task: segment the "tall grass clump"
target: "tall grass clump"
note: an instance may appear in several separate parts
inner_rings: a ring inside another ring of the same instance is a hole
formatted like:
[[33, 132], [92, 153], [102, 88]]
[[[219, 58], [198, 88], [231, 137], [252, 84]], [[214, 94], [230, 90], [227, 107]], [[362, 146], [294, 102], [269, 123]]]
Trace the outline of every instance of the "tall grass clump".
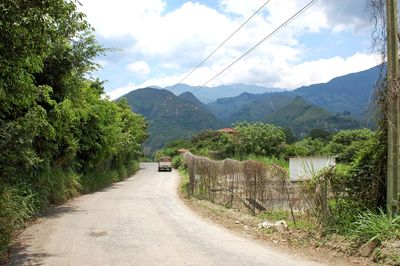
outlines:
[[8, 247], [14, 233], [23, 227], [26, 221], [38, 213], [42, 208], [48, 204], [47, 200], [37, 192], [28, 184], [23, 184], [12, 186], [6, 186], [1, 183], [2, 187], [0, 190], [0, 262], [5, 260]]
[[377, 243], [377, 245], [381, 245], [390, 240], [400, 240], [400, 215], [390, 217], [381, 210], [378, 212], [366, 211], [359, 214], [357, 220], [353, 224], [349, 230], [349, 233], [355, 241], [362, 243], [368, 243], [373, 241]]
[[82, 185], [80, 181], [81, 175], [80, 175], [71, 169], [66, 169], [57, 168], [53, 169], [49, 169], [39, 174], [34, 173], [33, 179], [34, 179], [36, 188], [39, 192], [43, 198], [44, 198], [51, 204], [59, 204], [64, 202], [71, 198], [78, 196], [82, 187]]
[[135, 161], [136, 162], [132, 162], [126, 166], [121, 166], [116, 169], [99, 170], [95, 170], [89, 173], [82, 175], [81, 180], [80, 179], [81, 185], [80, 192], [84, 193], [88, 193], [96, 191], [111, 185], [112, 184], [123, 180], [127, 178], [138, 170], [139, 170], [139, 162]]

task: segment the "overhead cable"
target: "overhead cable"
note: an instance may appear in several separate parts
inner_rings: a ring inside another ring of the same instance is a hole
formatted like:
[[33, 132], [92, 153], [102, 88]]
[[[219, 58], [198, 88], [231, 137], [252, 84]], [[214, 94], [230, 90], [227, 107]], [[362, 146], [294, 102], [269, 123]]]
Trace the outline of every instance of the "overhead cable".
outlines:
[[304, 12], [318, 1], [319, 0], [312, 0], [300, 10], [293, 15], [278, 27], [262, 39], [255, 45], [226, 67], [206, 82], [196, 89], [197, 90], [205, 86], [223, 73], [243, 58], [258, 47], [259, 46], [265, 41], [270, 38], [279, 31], [286, 26], [293, 20], [298, 16]]
[[267, 0], [264, 4], [257, 9], [247, 20], [243, 23], [232, 33], [217, 47], [204, 59], [197, 65], [176, 84], [171, 88], [171, 90], [176, 86], [179, 84], [180, 84], [185, 80], [196, 70], [206, 61], [216, 52], [229, 40], [243, 27], [257, 14], [272, 0]]

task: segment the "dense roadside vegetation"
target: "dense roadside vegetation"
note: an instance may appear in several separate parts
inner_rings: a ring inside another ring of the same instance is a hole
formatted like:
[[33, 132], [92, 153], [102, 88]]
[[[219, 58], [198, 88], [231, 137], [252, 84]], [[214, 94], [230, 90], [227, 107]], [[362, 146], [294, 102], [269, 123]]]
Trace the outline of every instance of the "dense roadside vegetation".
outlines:
[[126, 177], [135, 170], [141, 151], [141, 143], [146, 139], [146, 124], [143, 117], [132, 112], [126, 101], [113, 102], [105, 97], [101, 81], [89, 79], [89, 73], [98, 67], [92, 60], [106, 51], [96, 41], [89, 25], [85, 20], [85, 16], [76, 9], [76, 1], [54, 0], [31, 1], [13, 0], [5, 0], [1, 2], [0, 23], [1, 27], [0, 36], [0, 261], [6, 258], [6, 253], [13, 235], [32, 217], [44, 210], [52, 204], [59, 204], [79, 194], [96, 190]]
[[[284, 129], [271, 125], [258, 122], [250, 123], [244, 122], [233, 125], [234, 132], [227, 133], [223, 131], [207, 130], [201, 131], [190, 140], [178, 140], [167, 144], [157, 155], [164, 154], [173, 156], [174, 167], [183, 167], [183, 162], [177, 150], [184, 148], [195, 154], [215, 159], [233, 158], [240, 160], [252, 159], [267, 164], [277, 164], [284, 168], [288, 169], [288, 158], [294, 156], [330, 155], [336, 156], [337, 166], [333, 169], [329, 169], [314, 176], [312, 180], [304, 183], [304, 196], [316, 201], [307, 212], [296, 211], [297, 220], [297, 229], [306, 231], [308, 235], [323, 236], [325, 240], [317, 240], [324, 242], [331, 243], [330, 239], [335, 235], [340, 235], [348, 241], [350, 248], [346, 252], [356, 251], [368, 245], [374, 259], [379, 260], [385, 244], [400, 240], [400, 220], [399, 215], [389, 219], [383, 210], [385, 209], [385, 163], [386, 157], [385, 138], [379, 131], [372, 131], [368, 129], [346, 130], [333, 133], [320, 129], [314, 129], [304, 139], [296, 140], [290, 130]], [[263, 219], [276, 220], [291, 220], [290, 211], [277, 210], [268, 210], [260, 215]], [[324, 215], [321, 208], [321, 184], [328, 183], [331, 189], [328, 204], [328, 209]], [[391, 263], [400, 263], [399, 258], [392, 249], [386, 257]], [[317, 229], [320, 233], [316, 235]]]
[[295, 156], [330, 155], [336, 156], [337, 162], [347, 164], [354, 163], [356, 159], [372, 145], [378, 145], [378, 137], [377, 133], [368, 129], [344, 130], [334, 133], [321, 129], [315, 129], [311, 130], [310, 134], [301, 139], [296, 139], [291, 129], [286, 129], [273, 125], [260, 122], [240, 122], [233, 125], [233, 132], [225, 132], [222, 130], [203, 130], [196, 134], [189, 140], [176, 140], [166, 144], [164, 148], [158, 152], [160, 153], [172, 156], [177, 155], [177, 150], [181, 148], [189, 149], [192, 153], [216, 159], [235, 158], [233, 159], [244, 160], [250, 158], [258, 158], [261, 160], [279, 161], [283, 162], [290, 157]]

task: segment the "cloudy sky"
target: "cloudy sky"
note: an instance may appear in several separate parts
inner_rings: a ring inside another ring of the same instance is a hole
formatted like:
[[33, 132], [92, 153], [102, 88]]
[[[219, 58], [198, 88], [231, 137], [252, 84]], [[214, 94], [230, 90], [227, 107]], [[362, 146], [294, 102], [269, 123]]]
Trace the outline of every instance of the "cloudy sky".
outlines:
[[[102, 69], [93, 75], [105, 81], [106, 92], [111, 98], [115, 98], [137, 88], [148, 86], [167, 86], [176, 84], [258, 9], [267, 0], [201, 0], [195, 1], [161, 0], [80, 0], [82, 10], [87, 14], [87, 19], [95, 29], [98, 41], [104, 46], [117, 49], [96, 60], [102, 65]], [[209, 86], [238, 83], [293, 89], [300, 86], [329, 81], [333, 77], [370, 68], [379, 63], [380, 58], [372, 53], [370, 36], [372, 29], [366, 0], [319, 0], [317, 3], [227, 71], [207, 85]], [[271, 0], [254, 18], [197, 70], [183, 82], [187, 84], [197, 86], [203, 84], [279, 26], [311, 0]]]

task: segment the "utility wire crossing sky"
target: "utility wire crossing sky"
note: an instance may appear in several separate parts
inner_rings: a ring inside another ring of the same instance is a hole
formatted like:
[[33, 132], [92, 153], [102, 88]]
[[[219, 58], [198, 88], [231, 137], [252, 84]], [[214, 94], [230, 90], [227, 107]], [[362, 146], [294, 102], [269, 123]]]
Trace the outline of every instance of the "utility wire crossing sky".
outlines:
[[[180, 81], [193, 86], [207, 85], [211, 86], [241, 83], [277, 88], [292, 89], [305, 85], [324, 82], [338, 76], [367, 69], [380, 63], [380, 57], [372, 52], [370, 38], [373, 27], [367, 0], [327, 0], [311, 1], [313, 7], [307, 10], [306, 15], [298, 16], [295, 22], [285, 26], [261, 45], [252, 50], [255, 40], [261, 40], [279, 26], [289, 14], [295, 14], [308, 4], [311, 0], [202, 0], [194, 1], [160, 0], [132, 1], [120, 0], [81, 0], [81, 10], [87, 14], [87, 19], [95, 29], [97, 38], [105, 47], [118, 48], [114, 51], [96, 60], [103, 68], [92, 75], [106, 81], [106, 93], [113, 99], [118, 97], [134, 89], [150, 86], [171, 86]], [[251, 54], [224, 74], [216, 76], [222, 70], [251, 49]]]
[[318, 1], [316, 0], [312, 0], [305, 6], [300, 10], [293, 15], [278, 27], [260, 41], [255, 45], [238, 58], [226, 67], [221, 71], [206, 82], [200, 87], [203, 87], [205, 86], [222, 74], [231, 67], [250, 53], [263, 43], [265, 41], [272, 37], [275, 34], [290, 23], [293, 20], [298, 16], [304, 12], [314, 4]]
[[[242, 24], [232, 33], [215, 49], [204, 59], [194, 68], [182, 79], [178, 82], [178, 84], [183, 83], [186, 79], [188, 77], [197, 69], [206, 61], [217, 51], [227, 42], [244, 26], [257, 14], [272, 0], [268, 0], [259, 8]], [[207, 84], [203, 85], [204, 86]]]

